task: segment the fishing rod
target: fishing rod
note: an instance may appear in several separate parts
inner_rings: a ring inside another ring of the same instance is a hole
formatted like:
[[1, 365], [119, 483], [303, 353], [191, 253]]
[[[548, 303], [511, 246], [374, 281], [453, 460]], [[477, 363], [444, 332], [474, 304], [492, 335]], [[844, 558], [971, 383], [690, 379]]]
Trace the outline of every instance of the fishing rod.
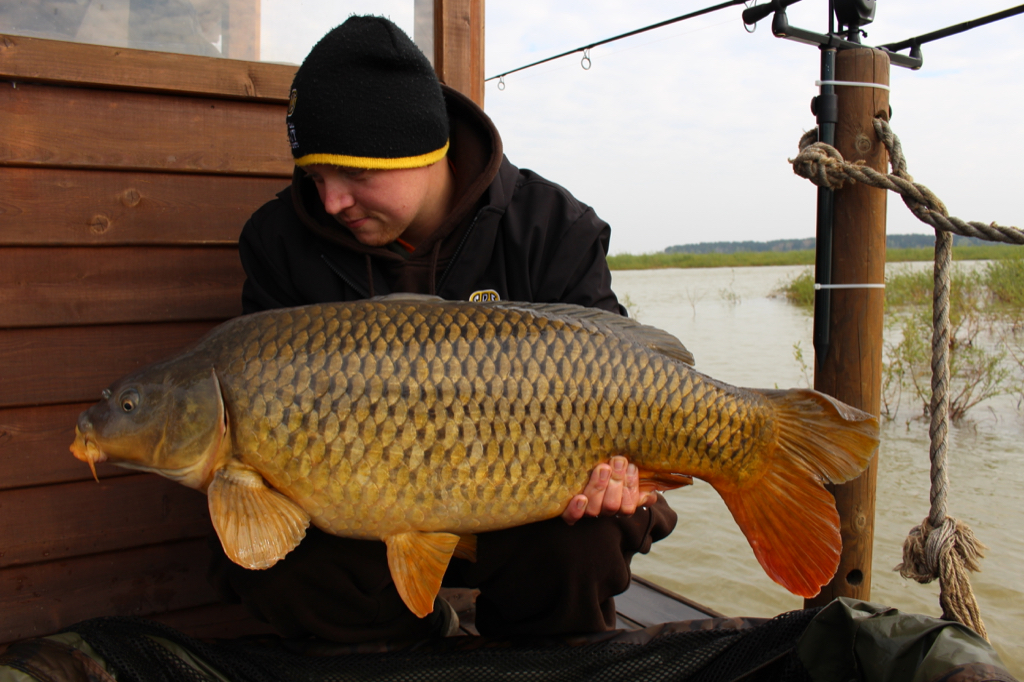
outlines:
[[602, 40], [585, 45], [532, 63], [486, 78], [485, 82], [498, 79], [500, 84], [505, 76], [579, 52], [584, 52], [584, 59], [589, 62], [589, 57], [586, 56], [590, 49], [628, 37], [668, 25], [704, 15], [723, 9], [745, 3], [749, 0], [729, 0], [720, 4], [699, 10]]
[[977, 19], [971, 20], [942, 29], [901, 41], [880, 46], [880, 48], [894, 53], [902, 49], [911, 48], [911, 55], [916, 48], [920, 54], [919, 48], [922, 44], [964, 32], [983, 25], [1024, 13], [1024, 4], [1015, 7], [985, 16]]

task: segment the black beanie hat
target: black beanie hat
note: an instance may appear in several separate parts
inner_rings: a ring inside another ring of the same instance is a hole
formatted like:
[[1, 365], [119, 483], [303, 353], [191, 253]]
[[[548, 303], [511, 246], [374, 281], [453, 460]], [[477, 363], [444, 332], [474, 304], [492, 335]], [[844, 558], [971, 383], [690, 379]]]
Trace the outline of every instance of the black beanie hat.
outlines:
[[296, 165], [324, 164], [373, 169], [410, 168], [428, 166], [444, 157], [448, 150], [449, 127], [441, 86], [428, 60], [407, 35], [392, 22], [382, 17], [352, 16], [325, 36], [315, 45], [298, 70], [292, 84], [287, 120], [289, 137]]

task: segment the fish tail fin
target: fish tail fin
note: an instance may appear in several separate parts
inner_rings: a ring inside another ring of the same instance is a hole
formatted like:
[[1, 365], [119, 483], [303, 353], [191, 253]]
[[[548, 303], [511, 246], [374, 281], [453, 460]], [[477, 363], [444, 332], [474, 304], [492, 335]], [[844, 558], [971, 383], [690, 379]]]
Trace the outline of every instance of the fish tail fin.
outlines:
[[771, 578], [795, 594], [807, 598], [815, 596], [832, 578], [838, 567], [842, 545], [838, 512], [833, 497], [823, 484], [846, 482], [860, 475], [871, 461], [879, 441], [877, 418], [816, 391], [804, 389], [785, 391], [761, 391], [775, 406], [778, 425], [777, 440], [764, 475], [747, 485], [716, 487], [750, 544], [759, 562]]

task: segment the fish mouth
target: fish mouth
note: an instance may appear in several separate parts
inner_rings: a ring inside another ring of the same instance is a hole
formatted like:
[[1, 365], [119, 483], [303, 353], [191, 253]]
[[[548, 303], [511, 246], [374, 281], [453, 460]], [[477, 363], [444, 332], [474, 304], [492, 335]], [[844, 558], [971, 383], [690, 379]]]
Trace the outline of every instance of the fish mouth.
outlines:
[[75, 439], [69, 448], [74, 457], [88, 464], [95, 480], [98, 482], [98, 477], [95, 466], [96, 462], [102, 462], [107, 460], [107, 456], [100, 448], [92, 438], [90, 434], [83, 433], [77, 425], [75, 431]]

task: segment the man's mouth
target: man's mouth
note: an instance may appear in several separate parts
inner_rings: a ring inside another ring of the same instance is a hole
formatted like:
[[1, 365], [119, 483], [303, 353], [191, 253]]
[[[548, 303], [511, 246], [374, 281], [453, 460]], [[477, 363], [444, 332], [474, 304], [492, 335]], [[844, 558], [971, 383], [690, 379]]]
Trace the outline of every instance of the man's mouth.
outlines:
[[369, 220], [369, 216], [364, 216], [364, 217], [352, 219], [341, 218], [340, 222], [347, 228], [351, 230], [355, 230], [365, 225]]

